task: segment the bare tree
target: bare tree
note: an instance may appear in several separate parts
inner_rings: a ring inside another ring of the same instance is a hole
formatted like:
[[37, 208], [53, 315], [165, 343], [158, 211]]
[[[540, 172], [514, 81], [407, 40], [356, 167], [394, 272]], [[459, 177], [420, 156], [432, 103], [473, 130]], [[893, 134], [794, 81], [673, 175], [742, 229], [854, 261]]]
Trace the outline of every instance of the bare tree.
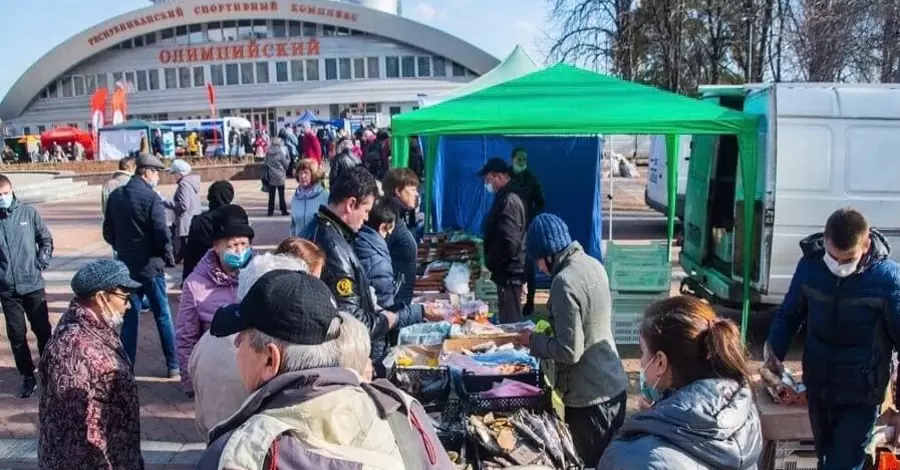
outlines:
[[806, 81], [823, 82], [837, 82], [849, 78], [849, 69], [863, 46], [859, 34], [860, 25], [864, 23], [865, 14], [870, 4], [868, 0], [787, 0], [785, 9], [787, 41], [793, 59], [796, 63], [800, 78]]

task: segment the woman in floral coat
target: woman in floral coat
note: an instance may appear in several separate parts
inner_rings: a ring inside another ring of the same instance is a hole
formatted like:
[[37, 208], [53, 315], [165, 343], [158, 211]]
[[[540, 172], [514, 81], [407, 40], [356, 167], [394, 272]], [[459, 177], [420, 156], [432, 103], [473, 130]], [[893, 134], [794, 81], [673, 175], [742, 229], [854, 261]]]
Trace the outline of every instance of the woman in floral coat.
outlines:
[[127, 267], [119, 261], [99, 260], [84, 266], [72, 279], [71, 286], [75, 296], [67, 312], [63, 315], [46, 347], [40, 362], [39, 439], [38, 459], [40, 469], [142, 470], [145, 466], [140, 451], [140, 431], [138, 394], [130, 362], [116, 331], [127, 309], [130, 292], [141, 286], [130, 278]]

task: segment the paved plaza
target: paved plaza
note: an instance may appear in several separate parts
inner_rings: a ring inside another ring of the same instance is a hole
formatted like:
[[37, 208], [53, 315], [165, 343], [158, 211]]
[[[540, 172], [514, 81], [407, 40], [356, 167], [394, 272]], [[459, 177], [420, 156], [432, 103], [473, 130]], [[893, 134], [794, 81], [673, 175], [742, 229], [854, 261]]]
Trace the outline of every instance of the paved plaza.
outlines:
[[[189, 469], [204, 447], [204, 439], [195, 429], [193, 401], [185, 396], [177, 381], [165, 379], [166, 372], [153, 315], [141, 315], [137, 358], [135, 368], [141, 403], [141, 426], [144, 455], [149, 469]], [[52, 232], [55, 246], [52, 266], [45, 274], [51, 321], [55, 324], [71, 299], [69, 283], [74, 273], [84, 264], [97, 259], [111, 257], [111, 248], [102, 240], [99, 201], [99, 186], [89, 192], [69, 200], [39, 204], [38, 209]], [[5, 336], [5, 327], [0, 323], [0, 446], [0, 470], [36, 468], [36, 454], [38, 431], [38, 398], [20, 399], [14, 396], [22, 381], [16, 370]], [[257, 181], [235, 181], [236, 202], [246, 208], [256, 233], [254, 244], [258, 249], [271, 250], [288, 235], [289, 217], [266, 217], [266, 197]], [[617, 211], [647, 211], [643, 204], [643, 192], [636, 183], [615, 185], [615, 207]], [[173, 314], [178, 310], [180, 267], [170, 270], [169, 298]], [[165, 195], [172, 195], [175, 186], [164, 186], [160, 188]], [[28, 334], [33, 354], [37, 358], [36, 343], [33, 336]], [[207, 181], [201, 190], [205, 200]], [[293, 187], [287, 187], [287, 196], [292, 195]]]

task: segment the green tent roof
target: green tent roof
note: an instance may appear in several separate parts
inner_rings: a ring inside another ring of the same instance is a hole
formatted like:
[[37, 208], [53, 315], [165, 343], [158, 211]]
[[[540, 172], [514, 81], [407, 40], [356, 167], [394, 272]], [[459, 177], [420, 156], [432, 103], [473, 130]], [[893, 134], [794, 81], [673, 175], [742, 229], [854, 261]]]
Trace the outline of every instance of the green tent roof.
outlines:
[[149, 121], [137, 119], [133, 119], [131, 120], [125, 121], [115, 125], [105, 127], [100, 130], [144, 129], [149, 129], [150, 131], [159, 130], [165, 131], [172, 128]]
[[662, 90], [610, 77], [563, 64], [559, 64], [440, 104], [396, 116], [392, 120], [392, 130], [395, 135], [446, 134], [527, 134], [560, 135], [613, 133], [632, 134], [735, 134], [756, 129], [757, 118], [743, 113]]
[[534, 72], [541, 69], [521, 46], [516, 46], [512, 52], [498, 65], [483, 75], [443, 95], [439, 95], [432, 99], [425, 99], [426, 106], [432, 106], [436, 104], [470, 94]]

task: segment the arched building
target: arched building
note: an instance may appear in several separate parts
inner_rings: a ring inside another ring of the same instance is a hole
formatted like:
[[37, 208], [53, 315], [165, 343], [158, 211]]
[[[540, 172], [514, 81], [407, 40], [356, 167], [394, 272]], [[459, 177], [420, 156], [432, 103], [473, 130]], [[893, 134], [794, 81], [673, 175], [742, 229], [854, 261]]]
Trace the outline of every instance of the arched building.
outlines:
[[387, 125], [391, 115], [414, 108], [420, 96], [442, 94], [490, 70], [499, 62], [495, 57], [452, 35], [400, 16], [399, 0], [151, 0], [153, 5], [107, 20], [63, 42], [27, 69], [0, 102], [0, 117], [20, 133], [37, 133], [61, 124], [90, 128], [89, 98], [97, 87], [127, 86], [127, 117], [153, 120], [203, 118], [211, 115], [206, 84], [214, 85], [219, 116], [243, 116], [272, 130], [309, 108], [322, 118], [336, 118], [341, 110]]

